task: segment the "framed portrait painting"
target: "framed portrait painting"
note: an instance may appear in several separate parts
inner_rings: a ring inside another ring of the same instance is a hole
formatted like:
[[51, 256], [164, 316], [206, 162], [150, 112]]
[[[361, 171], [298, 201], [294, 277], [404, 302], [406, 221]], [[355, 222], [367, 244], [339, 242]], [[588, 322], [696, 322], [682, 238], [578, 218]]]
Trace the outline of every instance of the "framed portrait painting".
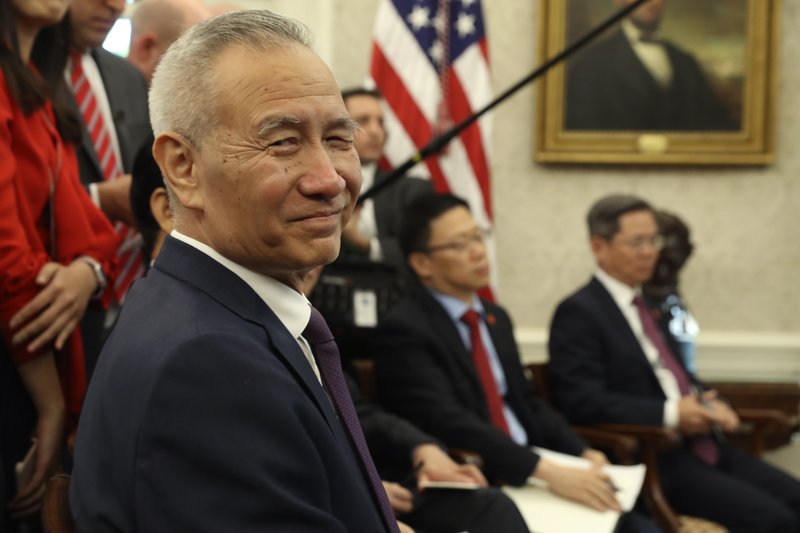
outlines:
[[[649, 0], [622, 21], [548, 73], [537, 88], [535, 160], [546, 163], [671, 164], [719, 164], [740, 165], [769, 164], [773, 159], [779, 0]], [[632, 0], [541, 0], [540, 60], [549, 59]]]

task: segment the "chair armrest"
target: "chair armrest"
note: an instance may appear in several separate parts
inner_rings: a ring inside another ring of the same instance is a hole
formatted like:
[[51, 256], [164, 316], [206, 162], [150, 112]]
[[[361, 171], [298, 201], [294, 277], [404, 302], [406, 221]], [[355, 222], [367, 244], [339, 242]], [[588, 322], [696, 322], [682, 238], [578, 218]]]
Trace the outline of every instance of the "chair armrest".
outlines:
[[601, 424], [593, 427], [606, 431], [620, 434], [645, 441], [654, 446], [659, 450], [668, 449], [677, 446], [681, 441], [681, 435], [675, 430], [657, 426], [647, 426], [624, 424]]
[[788, 429], [792, 427], [793, 423], [792, 419], [781, 411], [774, 409], [752, 408], [740, 408], [735, 410], [742, 422], [747, 425], [751, 426], [749, 431], [746, 430], [742, 433], [749, 433], [749, 437], [746, 443], [748, 451], [753, 455], [757, 457], [762, 455], [766, 447], [766, 439], [768, 434], [772, 431], [783, 428]]

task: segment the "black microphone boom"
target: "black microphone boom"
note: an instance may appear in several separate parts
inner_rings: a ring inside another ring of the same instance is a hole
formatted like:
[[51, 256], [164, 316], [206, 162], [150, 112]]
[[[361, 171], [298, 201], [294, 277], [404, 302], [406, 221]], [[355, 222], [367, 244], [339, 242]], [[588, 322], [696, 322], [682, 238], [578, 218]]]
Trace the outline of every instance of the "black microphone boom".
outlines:
[[439, 152], [452, 140], [482, 116], [508, 98], [524, 86], [531, 82], [590, 42], [648, 0], [637, 0], [623, 8], [556, 55], [548, 60], [527, 76], [516, 83], [487, 105], [447, 131], [432, 140], [405, 162], [388, 173], [385, 178], [365, 192], [358, 198], [358, 203], [365, 201], [393, 183], [418, 163]]

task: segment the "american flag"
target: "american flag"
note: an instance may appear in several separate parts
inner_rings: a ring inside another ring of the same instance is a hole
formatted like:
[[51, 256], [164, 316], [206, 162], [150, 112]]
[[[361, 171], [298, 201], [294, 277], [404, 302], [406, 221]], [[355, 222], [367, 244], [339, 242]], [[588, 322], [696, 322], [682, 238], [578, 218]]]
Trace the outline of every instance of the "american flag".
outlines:
[[[399, 166], [440, 132], [461, 121], [491, 101], [490, 72], [486, 37], [480, 0], [382, 0], [376, 17], [370, 73], [375, 85], [385, 99], [385, 123], [389, 134], [384, 156], [389, 167]], [[430, 158], [413, 169], [409, 174], [429, 178], [438, 192], [450, 192], [467, 200], [480, 227], [492, 229], [492, 217], [489, 160], [490, 122], [487, 115], [453, 140], [442, 155]]]

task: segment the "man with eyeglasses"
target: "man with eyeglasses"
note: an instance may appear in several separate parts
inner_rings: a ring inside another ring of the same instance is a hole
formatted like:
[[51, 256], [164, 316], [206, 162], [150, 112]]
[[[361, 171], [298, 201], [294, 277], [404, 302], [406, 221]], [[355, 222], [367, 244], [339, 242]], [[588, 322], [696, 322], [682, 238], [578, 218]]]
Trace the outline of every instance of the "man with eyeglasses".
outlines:
[[764, 463], [726, 444], [721, 431], [735, 431], [740, 425], [738, 417], [712, 390], [706, 390], [685, 367], [670, 336], [663, 334], [642, 300], [641, 287], [652, 275], [663, 243], [652, 207], [642, 199], [626, 195], [611, 195], [598, 200], [591, 208], [587, 217], [592, 251], [598, 267], [589, 283], [560, 303], [552, 321], [549, 341], [551, 390], [557, 405], [572, 423], [584, 425], [610, 423], [663, 426], [674, 429], [684, 436], [683, 446], [659, 453], [659, 471], [662, 487], [671, 506], [679, 513], [714, 520], [732, 531], [797, 532], [800, 506], [800, 482]]
[[[381, 399], [385, 406], [439, 439], [448, 447], [477, 451], [483, 460], [484, 473], [491, 482], [522, 486], [533, 476], [547, 483], [554, 493], [598, 510], [621, 510], [608, 477], [598, 468], [608, 462], [603, 453], [589, 448], [560, 415], [534, 394], [524, 376], [510, 318], [503, 308], [478, 298], [477, 291], [489, 284], [489, 263], [484, 240], [486, 234], [474, 220], [465, 201], [454, 196], [430, 194], [414, 200], [400, 228], [399, 241], [410, 268], [419, 283], [409, 291], [409, 297], [390, 312], [377, 335], [376, 375]], [[531, 450], [533, 445], [588, 459], [596, 466], [588, 471], [558, 465]], [[654, 531], [656, 526], [635, 513], [623, 521], [623, 531]]]

